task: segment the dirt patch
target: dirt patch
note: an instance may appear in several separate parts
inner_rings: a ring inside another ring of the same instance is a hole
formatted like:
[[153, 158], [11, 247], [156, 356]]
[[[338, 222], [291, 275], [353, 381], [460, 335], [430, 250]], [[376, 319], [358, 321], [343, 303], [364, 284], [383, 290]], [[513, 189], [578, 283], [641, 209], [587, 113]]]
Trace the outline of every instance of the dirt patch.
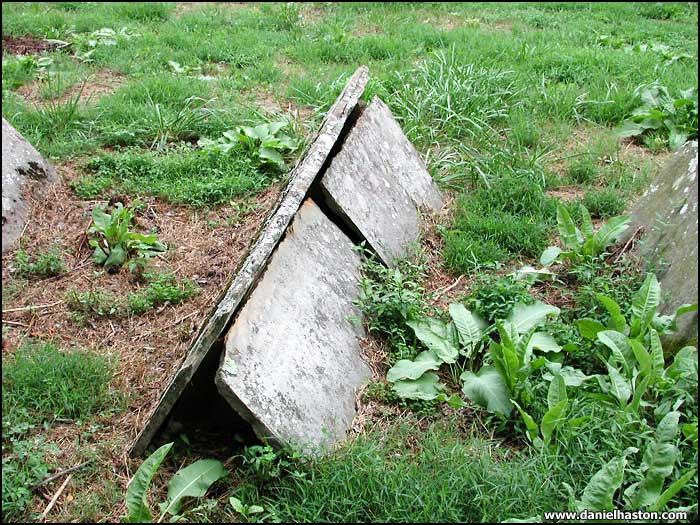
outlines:
[[3, 55], [7, 54], [14, 55], [31, 55], [51, 51], [57, 48], [57, 44], [49, 42], [31, 35], [16, 36], [6, 35], [2, 35], [2, 51]]
[[585, 192], [582, 188], [575, 186], [566, 186], [555, 189], [548, 190], [546, 193], [547, 196], [558, 199], [564, 202], [571, 202], [583, 197]]
[[101, 96], [113, 93], [126, 82], [126, 76], [107, 70], [101, 70], [88, 77], [83, 81], [77, 82], [67, 89], [60, 95], [52, 99], [48, 99], [42, 96], [42, 91], [43, 81], [36, 80], [24, 85], [17, 89], [17, 93], [21, 95], [25, 100], [38, 106], [45, 106], [48, 104], [61, 104], [80, 96], [80, 101], [84, 103], [96, 102]]
[[[115, 482], [123, 495], [134, 464], [125, 456], [128, 448], [157, 402], [165, 385], [173, 375], [227, 283], [241, 263], [260, 225], [271, 209], [280, 191], [280, 186], [276, 185], [253, 197], [255, 208], [242, 217], [236, 203], [210, 210], [196, 210], [151, 199], [145, 200], [147, 207], [138, 216], [138, 231], [158, 231], [159, 239], [170, 247], [163, 256], [151, 259], [151, 268], [193, 280], [199, 287], [198, 295], [178, 305], [167, 304], [139, 316], [107, 318], [89, 317], [80, 323], [72, 317], [64, 301], [68, 290], [106, 292], [122, 296], [144, 285], [135, 283], [131, 273], [125, 269], [113, 275], [100, 271], [93, 263], [85, 232], [91, 222], [91, 208], [99, 202], [77, 200], [68, 184], [80, 175], [74, 165], [56, 166], [62, 178], [42, 200], [32, 202], [31, 220], [20, 245], [31, 255], [59, 244], [70, 272], [54, 278], [30, 281], [3, 303], [3, 323], [10, 328], [3, 335], [3, 355], [13, 354], [26, 338], [54, 339], [62, 348], [78, 347], [118, 358], [118, 368], [112, 386], [128, 398], [128, 408], [120, 414], [98, 418], [99, 430], [86, 438], [83, 434], [85, 429], [76, 425], [58, 425], [47, 433], [49, 442], [57, 443], [62, 452], [56, 461], [60, 468], [69, 468], [90, 446], [100, 450], [97, 483]], [[3, 290], [13, 281], [14, 250], [2, 256]], [[125, 510], [117, 506], [105, 520], [118, 520]], [[37, 310], [23, 309], [31, 305], [45, 306]], [[69, 512], [65, 505], [57, 514]]]
[[468, 291], [469, 285], [473, 279], [465, 275], [457, 276], [445, 267], [443, 254], [444, 240], [438, 229], [438, 225], [450, 225], [453, 221], [453, 216], [456, 209], [454, 205], [455, 195], [443, 191], [444, 203], [442, 210], [437, 213], [424, 213], [422, 229], [423, 234], [422, 245], [426, 265], [426, 274], [420, 283], [430, 298], [431, 305], [441, 309], [446, 309], [451, 302], [455, 302]]

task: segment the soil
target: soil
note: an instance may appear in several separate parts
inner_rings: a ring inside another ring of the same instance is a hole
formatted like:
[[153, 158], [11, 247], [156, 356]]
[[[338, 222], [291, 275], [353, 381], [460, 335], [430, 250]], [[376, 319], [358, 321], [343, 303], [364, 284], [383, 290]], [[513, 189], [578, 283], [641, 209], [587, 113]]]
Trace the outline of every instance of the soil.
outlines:
[[57, 48], [57, 44], [55, 44], [31, 35], [16, 36], [8, 35], [2, 35], [2, 51], [3, 55], [28, 55], [37, 54], [43, 52], [47, 52]]

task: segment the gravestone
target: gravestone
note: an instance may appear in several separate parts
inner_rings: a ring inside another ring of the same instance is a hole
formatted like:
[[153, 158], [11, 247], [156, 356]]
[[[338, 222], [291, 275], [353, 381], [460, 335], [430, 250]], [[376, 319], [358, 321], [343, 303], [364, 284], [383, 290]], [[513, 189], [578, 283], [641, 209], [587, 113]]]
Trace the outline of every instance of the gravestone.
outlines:
[[211, 363], [211, 347], [225, 333], [224, 351], [214, 379], [220, 394], [264, 441], [278, 445], [297, 445], [310, 452], [327, 450], [344, 437], [356, 413], [356, 394], [370, 375], [359, 348], [364, 329], [350, 320], [361, 316], [354, 304], [359, 292], [360, 257], [354, 244], [365, 241], [388, 266], [420, 238], [420, 209], [439, 210], [443, 204], [441, 196], [418, 155], [385, 104], [376, 98], [368, 106], [358, 103], [369, 77], [363, 66], [352, 77], [326, 117], [315, 140], [292, 171], [288, 186], [243, 264], [206, 323], [131, 451], [132, 455], [141, 455], [162, 426], [203, 360]]
[[[659, 277], [663, 298], [660, 310], [665, 314], [672, 314], [680, 305], [696, 303], [698, 299], [698, 142], [692, 141], [687, 143], [667, 161], [650, 187], [631, 211], [631, 226], [627, 231], [628, 235], [640, 228], [644, 229], [642, 239], [638, 244], [637, 252], [647, 260]], [[679, 317], [679, 331], [669, 338], [672, 347], [688, 343], [697, 343], [698, 316], [695, 312]]]
[[369, 369], [360, 356], [359, 340], [365, 335], [363, 328], [349, 319], [361, 317], [353, 302], [359, 297], [360, 257], [349, 238], [309, 199], [301, 207], [282, 242], [275, 252], [250, 298], [237, 316], [226, 337], [225, 352], [216, 380], [220, 392], [238, 412], [250, 422], [259, 437], [278, 445], [293, 444], [311, 449], [342, 440], [354, 417], [356, 391], [370, 376]]
[[355, 231], [368, 242], [385, 264], [392, 265], [395, 258], [405, 256], [412, 243], [418, 239], [420, 232], [419, 208], [423, 207], [436, 211], [442, 207], [442, 198], [415, 149], [405, 136], [387, 106], [379, 99], [375, 97], [371, 104], [363, 111], [321, 180], [321, 186], [326, 203]]
[[38, 197], [43, 193], [48, 185], [56, 180], [57, 176], [54, 167], [46, 161], [28, 141], [3, 118], [2, 123], [2, 253], [10, 248], [20, 236], [28, 219], [29, 209], [27, 197], [31, 195]]

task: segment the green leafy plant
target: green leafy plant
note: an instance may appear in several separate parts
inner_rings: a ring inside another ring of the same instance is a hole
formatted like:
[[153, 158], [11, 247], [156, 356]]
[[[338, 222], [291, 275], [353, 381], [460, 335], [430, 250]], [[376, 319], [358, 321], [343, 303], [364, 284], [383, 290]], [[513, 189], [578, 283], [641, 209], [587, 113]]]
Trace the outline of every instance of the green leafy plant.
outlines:
[[650, 133], [662, 136], [669, 146], [673, 149], [677, 149], [689, 139], [698, 138], [698, 99], [697, 88], [693, 87], [680, 93], [678, 98], [674, 98], [666, 87], [655, 83], [650, 87], [642, 90], [641, 95], [643, 105], [632, 113], [632, 116], [621, 125], [618, 132], [621, 137], [635, 137]]
[[53, 248], [32, 257], [25, 251], [21, 249], [17, 250], [15, 257], [14, 268], [18, 275], [28, 277], [32, 276], [42, 278], [46, 278], [59, 275], [67, 270], [66, 265], [57, 249]]
[[659, 408], [667, 410], [687, 388], [682, 384], [677, 386], [678, 379], [697, 370], [697, 351], [690, 347], [682, 348], [675, 357], [673, 364], [667, 370], [660, 336], [671, 333], [676, 329], [678, 316], [697, 310], [697, 304], [683, 305], [671, 316], [660, 315], [657, 311], [661, 298], [661, 290], [655, 275], [650, 273], [632, 301], [632, 316], [626, 320], [619, 305], [609, 297], [599, 293], [598, 297], [609, 313], [607, 326], [596, 320], [588, 318], [580, 319], [577, 324], [582, 337], [597, 341], [610, 355], [601, 357], [609, 374], [597, 376], [601, 392], [618, 404], [621, 409], [637, 412], [648, 389], [654, 389], [661, 393], [668, 392], [668, 397], [660, 396], [656, 401]]
[[530, 286], [521, 280], [516, 279], [513, 275], [497, 276], [488, 274], [477, 277], [470, 285], [469, 294], [463, 299], [467, 308], [475, 312], [491, 324], [500, 319], [504, 319], [516, 304], [531, 304], [535, 299], [529, 294]]
[[297, 142], [287, 135], [279, 132], [288, 126], [288, 122], [273, 122], [261, 124], [255, 127], [243, 126], [224, 132], [222, 137], [215, 140], [207, 139], [200, 139], [198, 143], [204, 151], [226, 154], [235, 149], [242, 149], [259, 163], [272, 165], [280, 169], [284, 169], [285, 165], [283, 153], [295, 150], [298, 146]]
[[598, 231], [594, 230], [591, 218], [585, 206], [580, 205], [581, 221], [581, 229], [577, 227], [565, 206], [560, 203], [557, 208], [557, 225], [561, 241], [567, 251], [565, 251], [556, 246], [548, 247], [540, 257], [540, 262], [544, 267], [548, 267], [562, 257], [578, 263], [584, 259], [601, 256], [608, 247], [616, 241], [628, 227], [630, 219], [628, 216], [619, 216], [609, 219]]
[[162, 107], [160, 103], [154, 101], [149, 91], [147, 97], [152, 116], [150, 120], [151, 129], [145, 130], [146, 134], [153, 135], [153, 140], [150, 147], [159, 151], [163, 150], [169, 142], [177, 140], [183, 141], [196, 139], [197, 135], [196, 127], [214, 112], [208, 106], [212, 103], [213, 99], [208, 100], [195, 96], [188, 97], [180, 107], [174, 112]]
[[[204, 496], [211, 485], [218, 480], [229, 475], [221, 461], [210, 459], [199, 460], [180, 470], [172, 477], [168, 484], [168, 494], [166, 500], [158, 505], [160, 512], [157, 522], [161, 523], [167, 515], [171, 515], [173, 521], [178, 520], [184, 498], [190, 497], [198, 498]], [[135, 474], [128, 487], [126, 495], [126, 503], [128, 514], [124, 519], [125, 522], [134, 523], [153, 522], [153, 516], [148, 505], [147, 494], [152, 480], [158, 469], [173, 445], [169, 443], [160, 447], [143, 462]]]
[[427, 317], [416, 320], [408, 320], [406, 324], [412, 328], [416, 337], [429, 349], [422, 352], [413, 360], [404, 359], [397, 362], [387, 373], [387, 380], [393, 384], [393, 388], [401, 398], [429, 400], [438, 398], [444, 386], [439, 384], [439, 377], [429, 370], [438, 370], [443, 363], [450, 364], [456, 363], [461, 354], [469, 363], [478, 355], [484, 335], [485, 323], [459, 303], [454, 303], [449, 306], [450, 322], [445, 322], [437, 318]]
[[117, 268], [123, 265], [129, 257], [135, 254], [141, 258], [152, 256], [167, 250], [167, 246], [160, 242], [155, 234], [143, 234], [131, 231], [130, 228], [135, 217], [136, 202], [130, 207], [126, 207], [119, 201], [109, 214], [100, 206], [95, 206], [92, 213], [93, 223], [87, 233], [97, 235], [89, 240], [90, 246], [94, 248], [93, 258], [96, 264], [111, 268]]
[[[512, 412], [514, 401], [524, 408], [530, 404], [533, 394], [530, 376], [536, 371], [548, 365], [549, 361], [545, 356], [535, 356], [535, 350], [547, 354], [555, 354], [561, 352], [562, 348], [551, 335], [544, 331], [539, 331], [538, 327], [551, 318], [559, 315], [559, 308], [540, 302], [529, 305], [516, 305], [506, 320], [496, 322], [499, 341], [491, 340], [488, 352], [488, 359], [477, 373], [467, 370], [460, 377], [464, 384], [463, 391], [473, 402], [489, 411], [507, 416]], [[585, 379], [579, 371], [569, 368], [564, 370], [558, 362], [550, 365], [552, 370], [560, 373], [568, 386], [578, 386]]]
[[[696, 473], [696, 469], [689, 469], [664, 489], [666, 480], [673, 472], [679, 454], [674, 442], [678, 433], [680, 413], [675, 410], [665, 415], [658, 425], [653, 439], [649, 443], [644, 453], [640, 470], [644, 473], [642, 479], [630, 485], [623, 492], [624, 508], [639, 509], [655, 512], [665, 509], [670, 500], [689, 482]], [[628, 458], [624, 455], [613, 459], [604, 465], [591, 479], [584, 490], [581, 499], [574, 502], [576, 510], [600, 511], [611, 510], [615, 507], [613, 499], [615, 494], [623, 485]], [[628, 454], [633, 454], [637, 450], [629, 450]]]
[[361, 247], [359, 249], [363, 255], [363, 270], [359, 285], [359, 296], [355, 304], [362, 313], [369, 332], [384, 335], [390, 344], [390, 362], [413, 357], [417, 354], [416, 339], [412, 329], [408, 326], [407, 320], [423, 317], [426, 306], [423, 296], [424, 291], [419, 282], [424, 274], [424, 265], [403, 258], [395, 268], [388, 268]]
[[252, 516], [258, 514], [265, 512], [264, 506], [250, 504], [250, 505], [244, 504], [240, 499], [233, 496], [229, 498], [229, 503], [234, 511], [242, 515], [247, 521], [251, 521]]
[[192, 280], [188, 279], [179, 280], [171, 273], [151, 272], [142, 273], [142, 278], [148, 285], [123, 297], [107, 292], [95, 291], [79, 292], [75, 290], [69, 290], [65, 296], [65, 301], [69, 309], [80, 316], [87, 315], [101, 317], [124, 317], [132, 315], [140, 315], [163, 304], [177, 304], [193, 296], [198, 292], [198, 288]]

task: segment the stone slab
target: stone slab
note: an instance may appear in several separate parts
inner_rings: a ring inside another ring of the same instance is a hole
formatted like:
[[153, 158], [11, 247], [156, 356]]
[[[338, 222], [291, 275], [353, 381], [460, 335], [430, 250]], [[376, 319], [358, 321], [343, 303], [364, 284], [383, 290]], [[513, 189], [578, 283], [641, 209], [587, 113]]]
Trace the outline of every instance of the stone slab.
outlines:
[[340, 151], [336, 154], [320, 182], [326, 202], [360, 237], [365, 239], [387, 265], [392, 265], [395, 258], [405, 256], [420, 234], [419, 209], [441, 210], [442, 196], [427, 171], [420, 157], [397, 123], [388, 107], [376, 96], [373, 101], [367, 106], [346, 138]]
[[317, 177], [346, 125], [351, 114], [355, 109], [369, 79], [369, 72], [365, 66], [361, 66], [348, 81], [343, 91], [327, 114], [318, 133], [305, 154], [297, 163], [289, 175], [290, 179], [274, 210], [263, 226], [257, 239], [232, 281], [222, 292], [212, 313], [202, 328], [179, 369], [165, 389], [164, 393], [132, 446], [130, 454], [136, 456], [143, 454], [191, 379], [214, 342], [223, 332], [234, 313], [262, 272], [269, 257], [279, 242], [309, 189]]
[[53, 166], [45, 160], [33, 146], [3, 118], [2, 123], [2, 253], [10, 248], [20, 236], [28, 219], [29, 207], [25, 197], [30, 193], [36, 196], [41, 195], [47, 186], [58, 178]]
[[[631, 210], [631, 227], [627, 230], [628, 236], [642, 226], [644, 232], [637, 250], [652, 266], [657, 272], [663, 296], [661, 311], [666, 314], [672, 314], [681, 304], [698, 302], [698, 141], [692, 141], [687, 143], [667, 161], [648, 190]], [[672, 346], [697, 342], [698, 326], [698, 316], [696, 312], [680, 317], [678, 333], [669, 338]]]
[[362, 326], [349, 320], [362, 316], [353, 303], [359, 296], [360, 258], [349, 238], [328, 218], [312, 200], [308, 199], [301, 207], [285, 237], [269, 261], [267, 269], [244, 306], [237, 315], [226, 338], [224, 355], [215, 380], [220, 393], [251, 425], [260, 438], [279, 446], [294, 445], [311, 452], [326, 448], [343, 439], [355, 416], [357, 391], [370, 376], [370, 370], [361, 357], [359, 341], [364, 334]]

